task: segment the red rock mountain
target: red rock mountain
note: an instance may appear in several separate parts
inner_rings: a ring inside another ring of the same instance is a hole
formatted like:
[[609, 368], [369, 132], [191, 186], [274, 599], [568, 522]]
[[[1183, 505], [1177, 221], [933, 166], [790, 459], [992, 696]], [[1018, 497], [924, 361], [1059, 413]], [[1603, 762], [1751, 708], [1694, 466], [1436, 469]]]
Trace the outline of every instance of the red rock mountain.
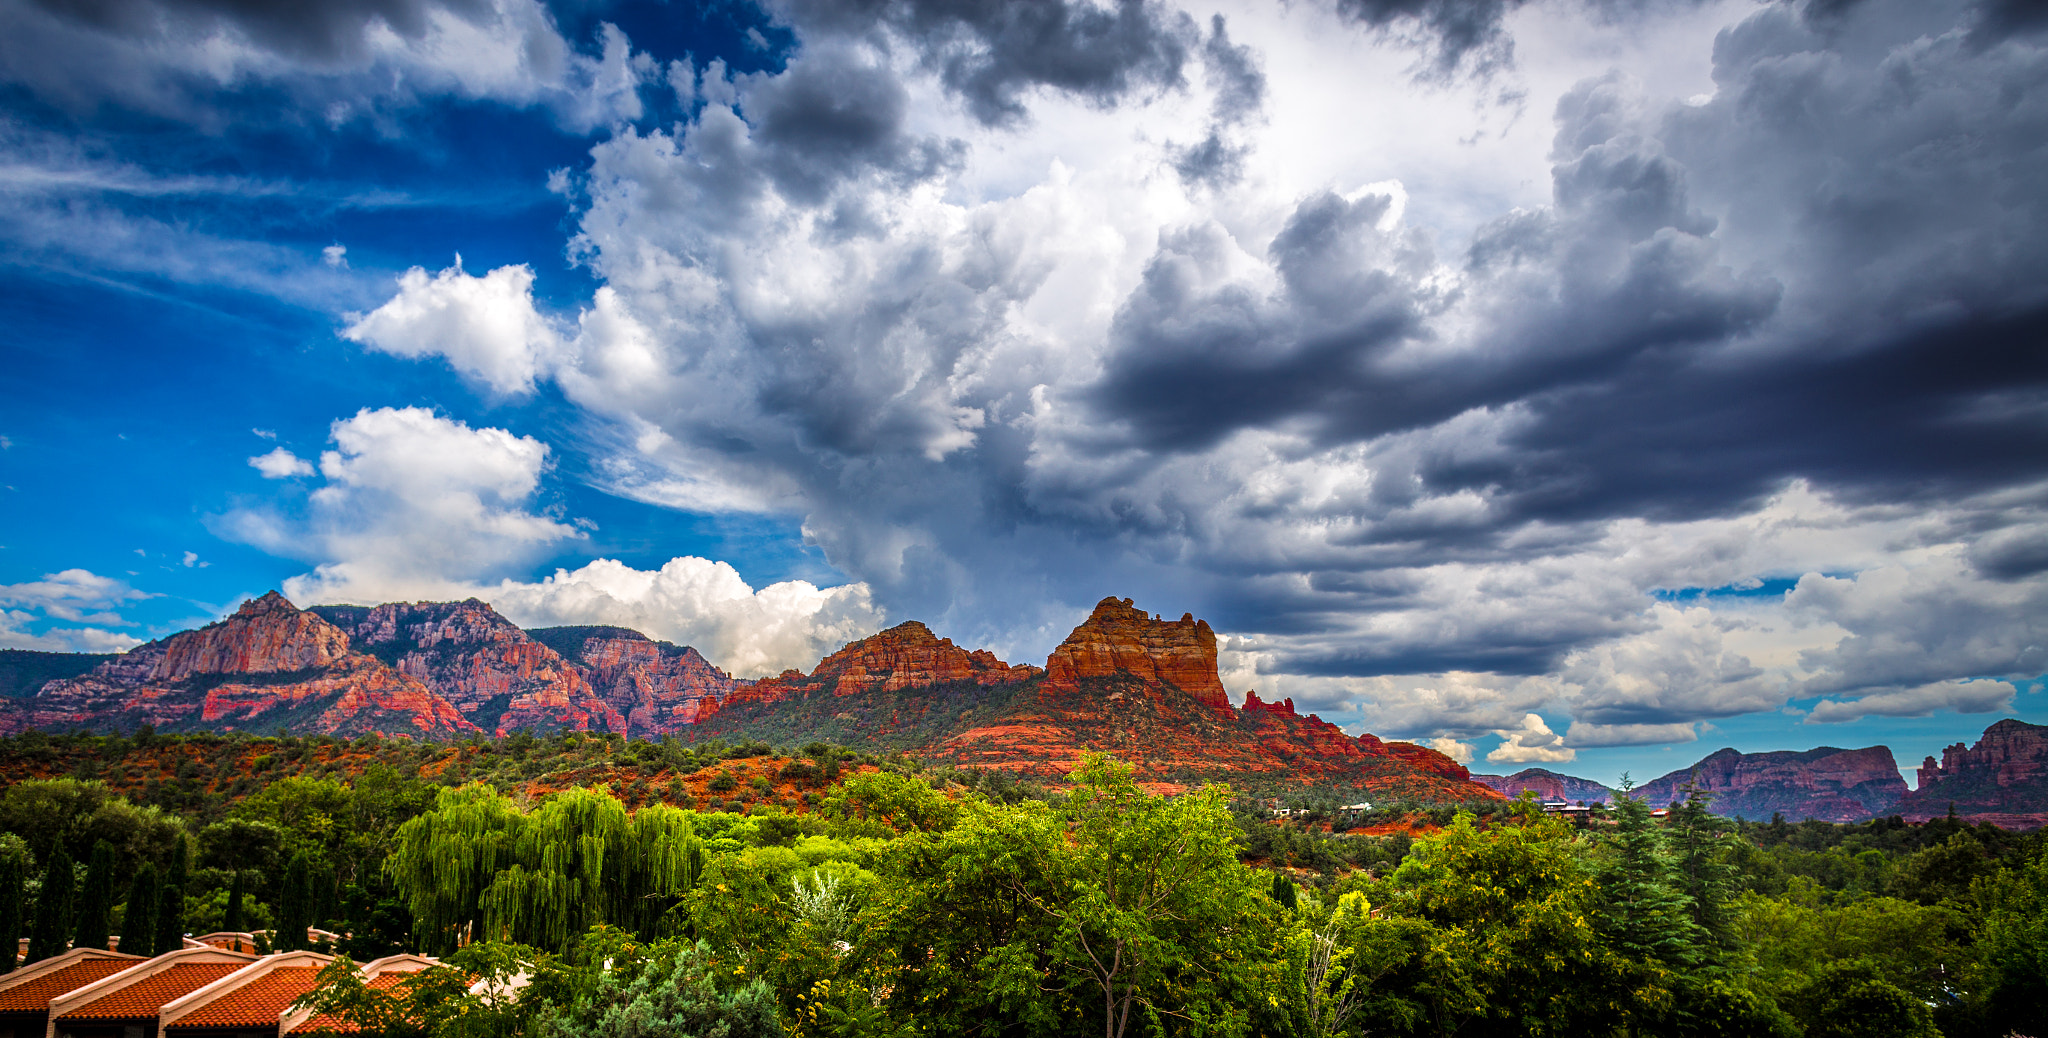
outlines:
[[352, 651], [348, 635], [318, 616], [299, 610], [275, 592], [245, 603], [226, 620], [141, 646], [75, 678], [47, 682], [29, 699], [10, 701], [0, 713], [0, 725], [8, 729], [81, 727], [126, 730], [146, 722], [164, 730], [295, 730], [349, 735], [373, 732], [439, 739], [477, 731], [452, 704], [421, 683], [369, 655]]
[[1562, 774], [1539, 768], [1528, 768], [1508, 776], [1475, 774], [1471, 778], [1510, 798], [1518, 796], [1525, 791], [1533, 793], [1540, 799], [1561, 799], [1573, 803], [1605, 803], [1611, 800], [1613, 793], [1608, 787], [1594, 781]]
[[1777, 813], [1792, 821], [1811, 819], [1835, 822], [1855, 821], [1891, 813], [1908, 791], [1889, 748], [1880, 746], [1851, 750], [1823, 747], [1801, 752], [1785, 751], [1745, 754], [1730, 748], [1719, 750], [1689, 768], [1677, 770], [1639, 788], [1636, 794], [1657, 807], [1684, 798], [1681, 787], [1693, 778], [1712, 796], [1711, 811], [1727, 816], [1766, 821]]
[[1950, 810], [1967, 819], [2013, 828], [2036, 828], [2048, 823], [2048, 726], [2030, 724], [2012, 718], [1991, 724], [1972, 748], [1959, 743], [1947, 747], [1939, 764], [1929, 756], [1918, 770], [1918, 787], [1898, 804], [1898, 812], [1910, 822], [1945, 816]]
[[700, 723], [696, 737], [758, 737], [787, 744], [817, 739], [907, 751], [940, 765], [1008, 769], [1055, 777], [1071, 770], [1087, 750], [1109, 751], [1134, 764], [1148, 781], [1182, 784], [1221, 778], [1247, 788], [1309, 784], [1376, 795], [1448, 800], [1497, 797], [1452, 760], [1424, 747], [1348, 735], [1320, 718], [1296, 714], [1291, 702], [1268, 704], [1249, 694], [1244, 709], [1232, 707], [1219, 680], [1214, 632], [1190, 615], [1173, 622], [1150, 617], [1127, 600], [1104, 599], [1052, 654], [1045, 670], [1005, 664], [986, 653], [967, 653], [912, 622], [849, 645], [828, 657], [809, 676], [793, 671], [737, 692]]

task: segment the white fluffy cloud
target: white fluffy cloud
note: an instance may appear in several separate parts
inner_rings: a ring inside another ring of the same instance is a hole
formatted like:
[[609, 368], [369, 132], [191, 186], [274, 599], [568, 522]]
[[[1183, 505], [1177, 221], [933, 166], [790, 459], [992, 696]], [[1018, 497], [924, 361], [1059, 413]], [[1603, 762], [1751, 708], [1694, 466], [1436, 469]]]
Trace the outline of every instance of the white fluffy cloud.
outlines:
[[366, 409], [331, 426], [335, 449], [323, 452], [318, 469], [325, 482], [308, 496], [303, 515], [290, 516], [274, 511], [241, 510], [224, 518], [223, 533], [273, 552], [318, 562], [314, 572], [287, 582], [287, 595], [310, 601], [386, 601], [404, 597], [452, 594], [476, 580], [519, 568], [584, 534], [573, 526], [530, 510], [550, 451], [540, 441], [492, 428], [473, 428], [421, 408]]
[[[743, 677], [811, 666], [824, 654], [882, 627], [884, 616], [862, 583], [822, 589], [804, 581], [786, 581], [755, 590], [726, 563], [682, 556], [651, 572], [604, 559], [530, 583], [508, 576], [587, 535], [581, 529], [534, 509], [550, 455], [546, 444], [499, 429], [475, 428], [419, 408], [364, 410], [331, 426], [335, 449], [322, 453], [319, 470], [324, 482], [308, 496], [303, 515], [244, 510], [224, 517], [222, 532], [271, 551], [316, 562], [313, 571], [287, 580], [282, 590], [297, 603], [371, 603], [414, 598], [483, 598], [521, 625], [614, 624], [696, 647], [715, 663]], [[2, 591], [47, 599], [58, 593], [39, 584]]]
[[313, 475], [315, 470], [310, 462], [298, 457], [285, 447], [280, 446], [265, 454], [249, 458], [247, 462], [267, 479], [280, 479]]
[[884, 627], [884, 614], [873, 605], [867, 587], [858, 583], [823, 590], [805, 581], [785, 581], [754, 590], [729, 564], [693, 557], [677, 557], [654, 571], [637, 570], [613, 560], [599, 559], [573, 571], [561, 570], [537, 583], [506, 582], [480, 593], [502, 613], [525, 627], [577, 624], [608, 624], [632, 628], [657, 638], [697, 647], [708, 659], [740, 677], [768, 676], [787, 668], [807, 669], [826, 654]]
[[499, 267], [478, 278], [463, 271], [459, 258], [455, 264], [433, 275], [416, 266], [399, 277], [399, 293], [373, 311], [358, 318], [342, 333], [345, 337], [385, 353], [408, 358], [442, 356], [461, 373], [503, 396], [531, 391], [535, 378], [559, 347], [557, 333], [533, 306], [533, 271], [524, 265]]
[[1573, 760], [1576, 755], [1575, 750], [1564, 745], [1564, 739], [1552, 731], [1541, 716], [1533, 713], [1525, 715], [1517, 729], [1495, 731], [1503, 740], [1499, 746], [1487, 754], [1487, 761], [1498, 764], [1563, 763]]
[[1815, 723], [1842, 723], [1873, 715], [1893, 717], [1928, 717], [1940, 709], [1961, 713], [1984, 713], [2010, 709], [2017, 689], [2009, 682], [1986, 679], [1935, 682], [1913, 688], [1877, 691], [1849, 700], [1825, 699], [1815, 705], [1806, 720]]

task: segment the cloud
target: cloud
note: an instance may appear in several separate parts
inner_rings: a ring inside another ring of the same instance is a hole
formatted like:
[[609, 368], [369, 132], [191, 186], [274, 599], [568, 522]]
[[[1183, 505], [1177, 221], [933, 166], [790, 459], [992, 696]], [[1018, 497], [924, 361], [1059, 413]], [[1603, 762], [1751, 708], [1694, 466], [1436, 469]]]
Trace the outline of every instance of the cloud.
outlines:
[[828, 653], [884, 627], [884, 614], [873, 605], [865, 584], [821, 589], [805, 581], [786, 581], [755, 590], [727, 563], [679, 556], [653, 571], [638, 570], [613, 560], [599, 559], [573, 571], [561, 570], [537, 583], [506, 582], [482, 593], [499, 611], [525, 627], [579, 624], [608, 624], [629, 627], [655, 637], [697, 647], [707, 658], [740, 677], [769, 676], [787, 668], [807, 669]]
[[1487, 754], [1487, 761], [1500, 764], [1553, 763], [1569, 762], [1576, 757], [1575, 750], [1565, 745], [1563, 738], [1553, 733], [1539, 714], [1526, 714], [1518, 728], [1511, 730], [1499, 730], [1494, 733], [1504, 740], [1499, 746]]
[[1448, 738], [1435, 738], [1427, 741], [1425, 745], [1461, 764], [1469, 764], [1475, 759], [1476, 749], [1473, 745]]
[[[1094, 599], [1113, 592], [1196, 612], [1233, 635], [1234, 679], [1387, 734], [1460, 741], [1504, 731], [1509, 755], [1696, 738], [1700, 724], [1822, 696], [1832, 704], [1976, 678], [2013, 682], [2033, 671], [2044, 576], [2048, 292], [2023, 272], [2048, 267], [2044, 110], [2028, 105], [2043, 51], [2034, 35], [1972, 45], [1980, 9], [1955, 1], [1864, 0], [1817, 26], [1790, 5], [1403, 2], [1251, 8], [1204, 27], [1165, 8], [891, 3], [778, 7], [799, 43], [783, 71], [672, 77], [701, 105], [672, 127], [623, 130], [591, 149], [569, 254], [603, 284], [544, 349], [523, 289], [448, 334], [407, 340], [499, 387], [552, 382], [591, 419], [608, 488], [640, 500], [703, 512], [782, 510], [890, 616], [921, 616], [1027, 659], [1045, 651]], [[1413, 90], [1417, 42], [1434, 85]], [[1566, 737], [1527, 720], [1571, 717]]]
[[1970, 714], [2010, 710], [2017, 690], [2010, 682], [1985, 679], [1934, 682], [1917, 687], [1873, 692], [1850, 700], [1824, 699], [1814, 706], [1805, 721], [1818, 724], [1850, 722], [1868, 716], [1903, 717], [1927, 717], [1939, 710]]
[[0, 604], [24, 607], [38, 611], [50, 617], [78, 622], [118, 624], [127, 623], [117, 615], [106, 611], [120, 607], [124, 603], [143, 600], [155, 596], [135, 589], [119, 579], [101, 576], [84, 569], [74, 568], [44, 575], [41, 580], [0, 586]]
[[313, 475], [315, 470], [310, 462], [298, 457], [285, 447], [280, 446], [265, 454], [249, 458], [248, 463], [255, 468], [267, 479], [280, 479]]
[[492, 428], [473, 428], [421, 408], [363, 410], [330, 426], [336, 449], [323, 452], [318, 470], [324, 481], [307, 499], [303, 516], [247, 508], [226, 515], [218, 522], [219, 533], [270, 552], [317, 562], [315, 571], [287, 582], [285, 592], [297, 602], [379, 601], [457, 593], [475, 580], [514, 570], [586, 535], [572, 526], [530, 510], [550, 453], [541, 441]]
[[[312, 571], [284, 581], [284, 593], [299, 604], [380, 602], [418, 598], [483, 598], [523, 627], [611, 623], [698, 647], [712, 661], [746, 677], [812, 666], [822, 655], [882, 627], [885, 616], [862, 583], [822, 589], [802, 580], [781, 582], [755, 590], [727, 563], [681, 556], [650, 572], [603, 558], [531, 583], [508, 575], [587, 536], [575, 525], [535, 510], [551, 452], [545, 444], [498, 428], [474, 428], [421, 408], [367, 409], [331, 425], [335, 449], [322, 453], [319, 469], [323, 482], [307, 499], [303, 516], [272, 510], [241, 510], [218, 522], [221, 533], [272, 552], [317, 563]], [[4, 591], [24, 596], [56, 594], [25, 585]]]
[[531, 392], [535, 375], [559, 347], [556, 331], [535, 309], [532, 295], [533, 271], [525, 265], [503, 266], [477, 278], [463, 271], [459, 256], [455, 264], [431, 276], [423, 268], [413, 267], [398, 279], [399, 292], [378, 308], [354, 320], [342, 333], [345, 338], [399, 357], [441, 356], [463, 374], [503, 396]]
[[596, 54], [583, 54], [564, 39], [546, 7], [534, 0], [328, 0], [282, 5], [225, 5], [197, 0], [114, 0], [106, 3], [63, 0], [16, 0], [0, 7], [0, 69], [8, 80], [57, 105], [85, 111], [109, 100], [162, 116], [213, 124], [230, 121], [224, 98], [260, 85], [278, 87], [303, 109], [345, 119], [354, 112], [411, 107], [423, 97], [444, 96], [550, 108], [560, 125], [577, 132], [641, 115], [638, 85], [656, 78], [652, 58], [632, 52], [623, 34], [608, 24], [599, 29]]
[[55, 619], [95, 625], [128, 626], [132, 624], [113, 611], [124, 604], [155, 597], [115, 578], [101, 576], [84, 569], [74, 568], [44, 575], [41, 580], [0, 586], [0, 606], [22, 607], [14, 609], [0, 609], [0, 648], [61, 652], [121, 652], [143, 643], [139, 638], [98, 627], [66, 628], [45, 627], [38, 633], [27, 628]]

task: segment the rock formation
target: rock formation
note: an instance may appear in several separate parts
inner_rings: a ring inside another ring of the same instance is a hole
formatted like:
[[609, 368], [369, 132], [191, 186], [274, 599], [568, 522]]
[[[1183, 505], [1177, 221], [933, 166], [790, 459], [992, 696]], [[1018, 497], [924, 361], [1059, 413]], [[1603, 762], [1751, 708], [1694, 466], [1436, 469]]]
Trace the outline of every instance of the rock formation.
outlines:
[[1851, 750], [1823, 747], [1801, 752], [1781, 751], [1747, 754], [1728, 748], [1717, 751], [1690, 767], [1675, 771], [1637, 789], [1637, 794], [1658, 808], [1685, 797], [1681, 787], [1693, 777], [1713, 798], [1709, 809], [1718, 814], [1751, 819], [1768, 819], [1780, 813], [1789, 821], [1812, 819], [1834, 822], [1854, 821], [1891, 813], [1908, 791], [1889, 748], [1880, 746]]
[[73, 678], [46, 682], [30, 698], [10, 702], [0, 721], [6, 729], [83, 727], [127, 731], [145, 722], [163, 730], [291, 730], [350, 735], [372, 732], [438, 739], [477, 731], [454, 706], [417, 680], [368, 655], [352, 651], [348, 635], [319, 616], [299, 610], [275, 591], [248, 602], [226, 620], [138, 647]]
[[1898, 812], [1910, 822], [1945, 816], [1950, 811], [1974, 821], [1988, 821], [2008, 828], [2036, 828], [2048, 823], [2048, 727], [2008, 718], [1989, 725], [1973, 748], [1957, 742], [1945, 749], [1940, 763], [1928, 756], [1918, 770], [1918, 787], [1898, 804]]
[[1573, 803], [1605, 803], [1610, 801], [1613, 791], [1600, 783], [1539, 768], [1528, 768], [1508, 776], [1474, 774], [1471, 778], [1511, 798], [1527, 791], [1541, 799], [1560, 799]]
[[1087, 681], [1135, 681], [1150, 692], [1172, 685], [1220, 717], [1230, 717], [1233, 710], [1216, 669], [1216, 637], [1207, 623], [1185, 613], [1179, 621], [1164, 622], [1133, 607], [1131, 600], [1110, 598], [1100, 601], [1091, 614], [1048, 658], [1043, 693], [1047, 699], [1079, 693]]

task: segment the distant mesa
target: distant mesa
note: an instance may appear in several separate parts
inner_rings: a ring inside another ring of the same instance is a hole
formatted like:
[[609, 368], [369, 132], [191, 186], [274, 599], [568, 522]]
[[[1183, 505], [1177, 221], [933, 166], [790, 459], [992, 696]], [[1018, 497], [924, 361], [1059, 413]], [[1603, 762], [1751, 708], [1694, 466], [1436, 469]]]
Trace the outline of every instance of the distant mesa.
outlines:
[[1892, 813], [1908, 791], [1889, 747], [1878, 746], [1849, 750], [1827, 747], [1804, 751], [1780, 751], [1746, 754], [1725, 747], [1689, 767], [1677, 770], [1641, 786], [1636, 794], [1658, 807], [1684, 798], [1685, 784], [1692, 780], [1712, 796], [1712, 811], [1731, 817], [1766, 820], [1780, 813], [1789, 821], [1812, 819], [1833, 822], [1856, 821]]
[[1528, 791], [1538, 798], [1590, 804], [1611, 802], [1613, 791], [1600, 783], [1539, 768], [1529, 768], [1507, 776], [1475, 774], [1472, 779], [1512, 799]]

